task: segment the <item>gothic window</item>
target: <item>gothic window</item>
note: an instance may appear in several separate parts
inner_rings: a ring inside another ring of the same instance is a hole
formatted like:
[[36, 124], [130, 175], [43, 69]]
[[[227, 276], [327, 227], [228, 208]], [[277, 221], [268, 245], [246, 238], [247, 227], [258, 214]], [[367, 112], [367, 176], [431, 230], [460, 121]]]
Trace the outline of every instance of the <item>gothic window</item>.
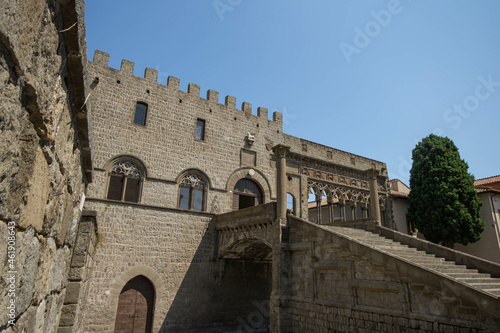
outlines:
[[263, 199], [262, 192], [258, 184], [253, 181], [249, 179], [243, 178], [238, 181], [234, 187], [233, 192], [233, 211], [249, 207], [256, 206], [263, 203]]
[[192, 172], [194, 173], [188, 173], [182, 177], [180, 182], [179, 199], [179, 208], [200, 211], [205, 211], [205, 206], [206, 188], [207, 190], [206, 182], [200, 174]]
[[147, 111], [148, 107], [147, 104], [140, 102], [139, 101], [136, 105], [134, 117], [134, 123], [140, 125], [145, 126], [146, 122]]
[[126, 160], [121, 160], [114, 163], [109, 173], [107, 197], [109, 199], [130, 202], [139, 202], [141, 191], [143, 174], [138, 166], [133, 162]]
[[196, 132], [195, 139], [200, 141], [204, 141], [205, 135], [205, 120], [201, 119], [197, 119], [196, 128]]

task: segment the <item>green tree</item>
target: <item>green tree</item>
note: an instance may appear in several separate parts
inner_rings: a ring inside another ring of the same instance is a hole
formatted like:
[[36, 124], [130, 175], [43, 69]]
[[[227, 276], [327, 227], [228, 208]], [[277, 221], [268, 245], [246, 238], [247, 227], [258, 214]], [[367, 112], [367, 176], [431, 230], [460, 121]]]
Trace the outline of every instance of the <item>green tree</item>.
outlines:
[[460, 243], [465, 245], [478, 241], [486, 225], [480, 216], [481, 203], [478, 198], [474, 185], [474, 176], [468, 173], [468, 164], [461, 159], [457, 148], [451, 139], [431, 134], [420, 142], [412, 152], [413, 164], [410, 173], [410, 188], [408, 218], [419, 231], [423, 233], [428, 240], [452, 248], [454, 243]]

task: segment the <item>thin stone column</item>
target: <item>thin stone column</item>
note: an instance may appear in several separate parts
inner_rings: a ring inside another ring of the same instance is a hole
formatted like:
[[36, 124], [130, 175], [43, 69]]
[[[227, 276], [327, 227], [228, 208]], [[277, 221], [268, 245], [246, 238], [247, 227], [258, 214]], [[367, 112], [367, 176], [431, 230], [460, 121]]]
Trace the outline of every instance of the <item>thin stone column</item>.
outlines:
[[286, 314], [281, 311], [282, 286], [286, 283], [282, 279], [286, 272], [287, 266], [284, 262], [286, 255], [281, 249], [283, 232], [287, 227], [287, 217], [286, 212], [287, 208], [286, 201], [287, 190], [286, 187], [287, 183], [286, 170], [286, 154], [291, 148], [282, 144], [272, 147], [276, 157], [276, 162], [277, 170], [276, 174], [277, 216], [272, 226], [273, 233], [272, 250], [272, 292], [270, 298], [270, 320], [271, 332], [281, 333], [281, 325], [287, 320], [282, 316]]
[[317, 207], [316, 211], [317, 215], [317, 224], [322, 224], [322, 215], [321, 198], [320, 200], [316, 200], [316, 207]]
[[287, 206], [286, 201], [287, 191], [286, 186], [287, 182], [286, 171], [286, 154], [291, 147], [279, 144], [273, 147], [273, 150], [276, 156], [277, 176], [276, 180], [277, 188], [277, 218], [283, 221], [287, 220], [286, 219], [286, 214]]
[[371, 218], [375, 220], [380, 226], [381, 220], [378, 190], [378, 184], [377, 177], [379, 173], [376, 169], [370, 169], [365, 172], [369, 178], [370, 194], [370, 200]]
[[329, 219], [329, 222], [331, 225], [334, 221], [334, 204], [333, 200], [328, 202]]

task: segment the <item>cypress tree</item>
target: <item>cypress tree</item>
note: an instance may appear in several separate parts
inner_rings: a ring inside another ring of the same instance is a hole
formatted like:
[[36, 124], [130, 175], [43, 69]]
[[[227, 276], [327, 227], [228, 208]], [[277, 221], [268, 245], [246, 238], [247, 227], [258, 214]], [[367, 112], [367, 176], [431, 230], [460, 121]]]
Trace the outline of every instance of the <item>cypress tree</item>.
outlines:
[[452, 248], [454, 243], [460, 243], [465, 245], [478, 241], [481, 237], [485, 224], [480, 215], [481, 204], [474, 186], [474, 176], [468, 173], [468, 164], [460, 158], [458, 149], [451, 139], [432, 134], [420, 141], [412, 153], [413, 163], [410, 173], [410, 188], [408, 218], [419, 231], [423, 233], [427, 240]]

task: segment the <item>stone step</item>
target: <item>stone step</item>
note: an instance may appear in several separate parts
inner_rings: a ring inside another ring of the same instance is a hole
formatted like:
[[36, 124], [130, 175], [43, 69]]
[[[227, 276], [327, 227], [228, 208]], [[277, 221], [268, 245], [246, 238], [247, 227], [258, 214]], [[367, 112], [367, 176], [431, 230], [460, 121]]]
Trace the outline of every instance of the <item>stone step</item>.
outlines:
[[457, 280], [467, 283], [472, 284], [491, 284], [498, 285], [500, 288], [500, 279], [496, 278], [487, 277], [485, 278], [458, 278]]
[[416, 257], [421, 257], [436, 258], [436, 256], [431, 254], [426, 253], [425, 251], [407, 250], [401, 249], [403, 250], [398, 251], [397, 254], [400, 257], [408, 258], [408, 259]]
[[410, 248], [411, 247], [398, 245], [384, 244], [385, 245], [375, 244], [366, 243], [364, 244], [372, 246], [378, 249], [396, 251], [398, 251], [410, 249]]
[[496, 288], [492, 289], [483, 289], [483, 290], [492, 294], [500, 296], [500, 288]]
[[496, 282], [482, 282], [478, 283], [467, 283], [470, 285], [480, 289], [499, 289], [500, 287], [500, 283]]
[[402, 258], [417, 264], [425, 266], [430, 265], [439, 265], [443, 266], [442, 264], [445, 262], [444, 259], [434, 258], [408, 258], [402, 257]]
[[436, 270], [441, 273], [446, 274], [450, 272], [458, 273], [462, 273], [467, 272], [467, 268], [456, 265], [452, 262], [451, 263], [447, 261], [441, 261], [443, 262], [429, 263], [424, 266], [427, 268]]
[[[473, 271], [478, 271], [477, 270], [469, 269], [467, 269], [467, 272], [461, 273], [448, 273], [446, 274], [458, 280], [459, 279], [463, 279], [482, 278], [491, 278], [491, 276], [490, 274], [482, 273], [476, 273]], [[471, 271], [472, 271], [472, 272], [468, 272]]]
[[473, 273], [477, 272], [477, 270], [471, 270], [466, 268], [458, 267], [457, 268], [453, 267], [446, 266], [443, 266], [435, 268], [437, 271], [443, 274], [467, 274], [472, 272]]
[[360, 242], [391, 254], [402, 259], [407, 260], [413, 263], [449, 276], [449, 277], [467, 284], [474, 288], [481, 289], [494, 295], [500, 295], [500, 279], [492, 278], [489, 274], [479, 273], [477, 269], [469, 269], [464, 265], [460, 265], [453, 262], [426, 252], [409, 246], [385, 237], [360, 229], [353, 229], [338, 227], [330, 227], [335, 231], [346, 236], [356, 239]]

